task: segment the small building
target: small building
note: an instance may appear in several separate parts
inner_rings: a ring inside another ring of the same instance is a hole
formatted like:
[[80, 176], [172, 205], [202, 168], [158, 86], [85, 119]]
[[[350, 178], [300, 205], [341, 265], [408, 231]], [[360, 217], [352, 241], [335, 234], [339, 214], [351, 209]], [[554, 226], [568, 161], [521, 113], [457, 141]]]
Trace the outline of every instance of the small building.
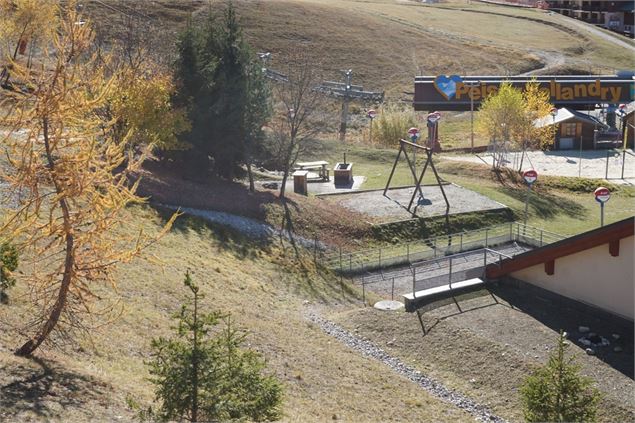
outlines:
[[592, 149], [601, 148], [607, 140], [609, 141], [617, 139], [620, 135], [609, 132], [609, 126], [602, 122], [594, 116], [570, 109], [566, 108], [560, 108], [555, 116], [549, 116], [539, 119], [535, 122], [535, 126], [542, 127], [555, 124], [557, 127], [553, 148], [555, 150], [579, 149], [582, 142], [582, 149]]
[[631, 0], [613, 0], [609, 1], [595, 0], [549, 0], [548, 5], [549, 9], [560, 14], [611, 30], [628, 36], [633, 37], [634, 29], [634, 17], [635, 3]]
[[559, 295], [603, 310], [632, 322], [635, 317], [635, 290], [633, 260], [635, 219], [632, 217], [529, 251], [487, 266], [486, 272], [489, 279], [507, 277], [532, 285]]

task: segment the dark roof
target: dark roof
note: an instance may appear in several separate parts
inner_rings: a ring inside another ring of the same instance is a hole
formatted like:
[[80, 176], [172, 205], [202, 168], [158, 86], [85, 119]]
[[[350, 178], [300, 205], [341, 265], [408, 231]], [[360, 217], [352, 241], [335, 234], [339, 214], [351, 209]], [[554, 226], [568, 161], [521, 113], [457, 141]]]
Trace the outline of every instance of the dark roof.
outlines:
[[489, 264], [486, 269], [486, 274], [488, 278], [495, 278], [536, 265], [552, 261], [558, 258], [566, 256], [634, 235], [635, 225], [635, 218], [632, 217], [580, 234], [565, 239], [515, 256], [504, 260], [497, 264]]

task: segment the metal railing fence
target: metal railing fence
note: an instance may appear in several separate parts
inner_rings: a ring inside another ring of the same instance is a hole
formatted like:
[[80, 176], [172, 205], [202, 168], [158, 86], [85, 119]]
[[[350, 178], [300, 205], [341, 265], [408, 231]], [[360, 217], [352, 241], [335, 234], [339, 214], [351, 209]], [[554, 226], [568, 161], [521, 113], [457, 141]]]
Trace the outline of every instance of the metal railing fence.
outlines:
[[323, 253], [320, 257], [322, 265], [337, 273], [344, 275], [352, 275], [389, 268], [402, 265], [411, 265], [418, 262], [473, 250], [492, 247], [511, 242], [520, 242], [533, 247], [538, 247], [564, 239], [564, 236], [517, 222], [512, 222], [474, 230], [439, 236], [382, 247], [360, 250], [352, 252], [344, 252], [340, 249], [335, 251], [331, 250]]

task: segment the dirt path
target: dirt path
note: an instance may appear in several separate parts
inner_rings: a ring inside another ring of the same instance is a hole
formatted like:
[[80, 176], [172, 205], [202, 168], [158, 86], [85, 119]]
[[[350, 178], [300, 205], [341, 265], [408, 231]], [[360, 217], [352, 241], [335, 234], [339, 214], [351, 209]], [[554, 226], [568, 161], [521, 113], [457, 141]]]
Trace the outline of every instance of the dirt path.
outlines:
[[565, 25], [572, 25], [578, 28], [591, 33], [609, 42], [614, 44], [619, 47], [625, 48], [631, 52], [631, 54], [635, 52], [635, 45], [631, 42], [618, 38], [618, 36], [613, 34], [607, 33], [597, 28], [590, 24], [571, 18], [565, 16], [559, 15], [559, 16]]

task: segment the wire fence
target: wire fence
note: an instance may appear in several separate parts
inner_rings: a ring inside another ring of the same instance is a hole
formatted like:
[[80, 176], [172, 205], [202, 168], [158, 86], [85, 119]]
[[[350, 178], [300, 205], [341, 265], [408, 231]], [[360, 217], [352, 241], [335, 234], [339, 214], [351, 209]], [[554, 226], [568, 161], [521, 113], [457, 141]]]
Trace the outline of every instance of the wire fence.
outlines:
[[368, 249], [351, 252], [344, 252], [340, 249], [336, 251], [325, 251], [320, 258], [323, 266], [344, 276], [352, 276], [369, 272], [388, 269], [399, 266], [416, 264], [423, 261], [482, 248], [487, 248], [514, 242], [525, 244], [535, 248], [561, 240], [563, 236], [517, 222], [512, 222], [471, 231], [467, 231], [420, 240], [402, 243], [391, 246]]

